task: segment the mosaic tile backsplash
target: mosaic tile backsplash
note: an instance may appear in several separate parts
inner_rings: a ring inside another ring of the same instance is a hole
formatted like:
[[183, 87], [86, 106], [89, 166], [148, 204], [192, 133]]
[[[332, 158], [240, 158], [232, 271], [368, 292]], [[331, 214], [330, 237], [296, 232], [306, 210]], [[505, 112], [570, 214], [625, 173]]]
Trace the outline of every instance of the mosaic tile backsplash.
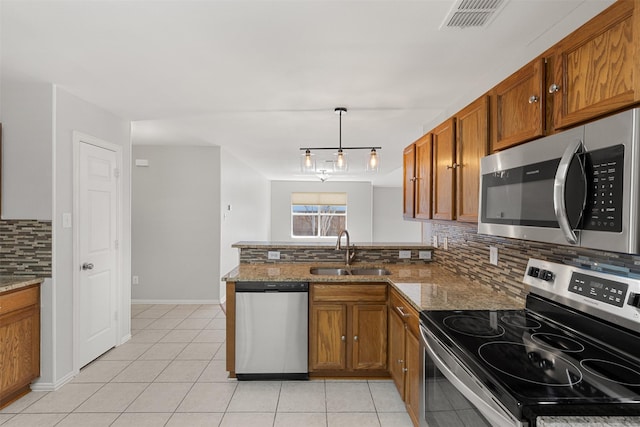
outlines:
[[13, 275], [35, 275], [41, 277], [51, 277], [52, 273], [52, 226], [51, 221], [21, 220], [1, 220], [0, 225], [0, 274]]
[[[438, 249], [434, 251], [434, 261], [451, 271], [512, 296], [522, 298], [526, 296], [522, 281], [528, 258], [535, 258], [560, 263], [576, 263], [587, 264], [595, 262], [610, 265], [621, 270], [628, 270], [632, 273], [640, 274], [640, 255], [623, 254], [559, 245], [482, 235], [477, 233], [477, 225], [448, 221], [432, 221], [432, 234], [437, 236], [441, 242], [443, 237], [448, 237], [448, 251]], [[489, 260], [489, 246], [497, 247], [499, 254], [498, 266], [490, 265]]]
[[[332, 248], [323, 247], [313, 248], [292, 248], [292, 249], [280, 248], [276, 249], [280, 252], [280, 259], [276, 261], [272, 260], [268, 260], [268, 251], [275, 249], [255, 248], [242, 248], [240, 251], [240, 263], [273, 263], [282, 262], [293, 263], [297, 262], [302, 263], [314, 262], [339, 263], [345, 263], [345, 250], [336, 250]], [[376, 263], [402, 263], [423, 264], [427, 261], [418, 259], [418, 249], [411, 249], [411, 259], [399, 259], [398, 254], [398, 249], [364, 249], [356, 247], [356, 256], [353, 262]]]

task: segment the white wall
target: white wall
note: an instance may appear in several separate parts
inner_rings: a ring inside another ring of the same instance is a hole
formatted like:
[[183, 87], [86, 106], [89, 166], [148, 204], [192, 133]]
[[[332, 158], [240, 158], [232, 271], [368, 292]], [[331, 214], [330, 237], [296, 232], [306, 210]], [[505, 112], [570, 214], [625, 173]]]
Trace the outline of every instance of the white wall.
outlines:
[[416, 221], [408, 221], [404, 220], [402, 214], [403, 192], [402, 187], [373, 187], [373, 242], [421, 242], [421, 223]]
[[[270, 239], [270, 198], [271, 184], [268, 180], [223, 148], [221, 152], [221, 206], [222, 218], [221, 222], [220, 261], [221, 274], [225, 275], [239, 264], [239, 250], [230, 246], [239, 241], [265, 241]], [[226, 301], [226, 288], [221, 281], [220, 296], [220, 302]], [[227, 210], [230, 205], [232, 210]]]
[[2, 219], [19, 219], [52, 220], [52, 169], [54, 94], [53, 86], [49, 84], [8, 81], [3, 79], [0, 83], [2, 96], [0, 104], [0, 116], [3, 124], [2, 135], [3, 142], [2, 153]]
[[372, 228], [372, 186], [370, 182], [330, 182], [272, 181], [271, 188], [271, 241], [315, 241], [308, 239], [292, 239], [291, 234], [291, 192], [347, 192], [347, 227], [352, 242], [371, 242], [373, 237]]
[[122, 230], [123, 240], [119, 246], [123, 260], [121, 279], [123, 285], [118, 294], [121, 298], [122, 311], [117, 314], [121, 320], [118, 338], [120, 343], [130, 335], [130, 248], [131, 222], [130, 185], [131, 181], [130, 166], [130, 122], [122, 119], [59, 88], [55, 88], [55, 122], [54, 167], [53, 238], [56, 328], [54, 336], [57, 356], [55, 364], [56, 380], [60, 380], [65, 374], [73, 371], [73, 337], [71, 333], [73, 329], [73, 237], [71, 228], [62, 228], [62, 214], [73, 212], [73, 132], [77, 131], [122, 147], [122, 160], [120, 178], [122, 189]]
[[[98, 107], [73, 96], [51, 84], [19, 82], [3, 78], [0, 103], [2, 112], [4, 153], [3, 158], [3, 210], [7, 219], [35, 219], [52, 221], [52, 278], [45, 280], [41, 292], [41, 376], [32, 387], [37, 390], [49, 390], [57, 388], [73, 376], [73, 245], [71, 229], [61, 227], [62, 212], [73, 213], [73, 163], [72, 131], [78, 131], [123, 147], [123, 164], [130, 165], [130, 123]], [[121, 249], [124, 262], [122, 268], [122, 302], [124, 309], [118, 316], [122, 320], [118, 338], [121, 343], [130, 333], [129, 314], [130, 288], [130, 170], [124, 167], [121, 176], [123, 195], [123, 239]]]
[[217, 302], [219, 297], [220, 257], [220, 147], [151, 146], [133, 146], [133, 159], [147, 159], [149, 167], [133, 167], [132, 201], [133, 205], [132, 248], [132, 275], [139, 276], [139, 285], [132, 285], [132, 298], [138, 302]]

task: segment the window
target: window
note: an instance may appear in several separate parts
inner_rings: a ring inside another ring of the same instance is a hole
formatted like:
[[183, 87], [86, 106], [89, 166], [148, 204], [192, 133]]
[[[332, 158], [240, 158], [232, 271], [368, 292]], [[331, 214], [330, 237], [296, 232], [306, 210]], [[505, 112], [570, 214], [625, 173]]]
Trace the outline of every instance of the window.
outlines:
[[339, 232], [346, 228], [347, 211], [346, 200], [346, 193], [292, 193], [291, 202], [291, 233], [292, 237], [304, 237], [308, 238], [317, 237], [337, 237]]

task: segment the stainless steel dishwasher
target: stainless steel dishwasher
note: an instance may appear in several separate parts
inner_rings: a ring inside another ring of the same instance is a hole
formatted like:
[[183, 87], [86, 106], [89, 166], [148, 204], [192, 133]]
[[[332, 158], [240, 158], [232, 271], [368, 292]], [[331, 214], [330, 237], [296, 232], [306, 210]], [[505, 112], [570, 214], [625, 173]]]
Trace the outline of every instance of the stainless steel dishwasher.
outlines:
[[235, 352], [235, 372], [238, 380], [282, 379], [308, 379], [308, 282], [237, 282], [235, 286], [236, 307]]

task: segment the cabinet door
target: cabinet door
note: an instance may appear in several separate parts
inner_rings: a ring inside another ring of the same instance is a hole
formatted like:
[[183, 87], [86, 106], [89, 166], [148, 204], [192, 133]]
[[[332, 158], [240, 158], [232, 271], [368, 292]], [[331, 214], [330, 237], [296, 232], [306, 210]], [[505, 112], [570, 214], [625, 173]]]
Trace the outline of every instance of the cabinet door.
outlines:
[[420, 376], [422, 376], [420, 347], [419, 340], [413, 333], [407, 331], [406, 336], [406, 352], [405, 357], [407, 370], [405, 380], [405, 403], [409, 414], [415, 425], [419, 425], [420, 409]]
[[403, 368], [405, 367], [405, 327], [402, 318], [393, 311], [393, 307], [391, 307], [389, 314], [389, 368], [390, 374], [403, 400], [405, 399], [405, 380]]
[[637, 81], [638, 51], [638, 27], [634, 28], [634, 4], [633, 0], [620, 0], [561, 41], [558, 45], [554, 58], [554, 79], [549, 84], [549, 92], [553, 93], [554, 113], [554, 127], [563, 128], [628, 106], [638, 101]]
[[415, 169], [416, 173], [415, 178], [415, 218], [426, 219], [431, 219], [432, 203], [431, 197], [432, 193], [432, 138], [431, 134], [426, 134], [415, 142]]
[[4, 406], [6, 398], [10, 400], [23, 390], [27, 391], [31, 381], [39, 376], [40, 362], [40, 335], [39, 306], [32, 306], [14, 311], [0, 317], [0, 346], [3, 350], [0, 354], [0, 373], [0, 407]]
[[310, 371], [325, 370], [333, 370], [346, 369], [346, 346], [347, 324], [347, 310], [345, 304], [314, 304], [312, 307], [312, 313], [310, 325], [310, 334], [309, 338], [310, 346]]
[[492, 146], [492, 151], [500, 150], [544, 135], [545, 100], [544, 91], [544, 60], [540, 58], [533, 61], [513, 74], [495, 87], [492, 92], [495, 110], [493, 114], [494, 130]]
[[356, 370], [367, 369], [387, 369], [387, 304], [356, 304], [352, 306], [352, 368]]
[[456, 149], [457, 157], [456, 165], [457, 201], [456, 205], [458, 221], [477, 222], [478, 218], [480, 174], [480, 159], [488, 154], [488, 97], [482, 97], [461, 111], [457, 116], [457, 145]]
[[414, 218], [414, 212], [415, 200], [414, 196], [415, 192], [415, 145], [411, 144], [403, 150], [403, 218]]
[[437, 219], [450, 220], [455, 219], [455, 177], [454, 173], [455, 153], [455, 118], [452, 118], [437, 127], [432, 131], [434, 170], [433, 197], [433, 219]]

